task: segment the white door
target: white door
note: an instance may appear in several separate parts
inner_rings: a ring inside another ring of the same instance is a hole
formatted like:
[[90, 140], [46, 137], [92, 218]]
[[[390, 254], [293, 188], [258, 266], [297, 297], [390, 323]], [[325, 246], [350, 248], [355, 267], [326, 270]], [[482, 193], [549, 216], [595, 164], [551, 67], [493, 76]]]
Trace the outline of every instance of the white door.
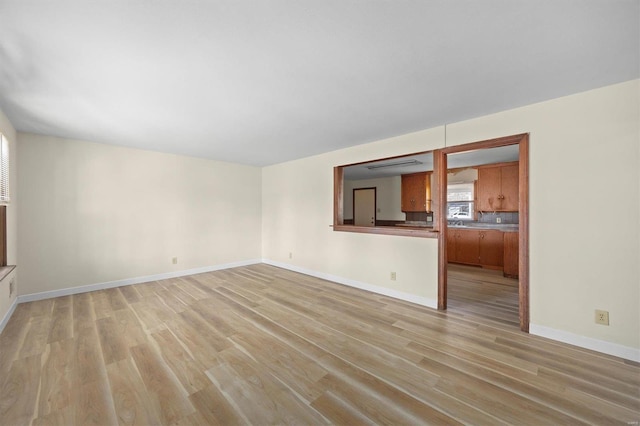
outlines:
[[376, 188], [364, 188], [362, 189], [354, 189], [353, 192], [354, 218], [354, 226], [368, 226], [372, 227], [375, 226], [376, 208]]

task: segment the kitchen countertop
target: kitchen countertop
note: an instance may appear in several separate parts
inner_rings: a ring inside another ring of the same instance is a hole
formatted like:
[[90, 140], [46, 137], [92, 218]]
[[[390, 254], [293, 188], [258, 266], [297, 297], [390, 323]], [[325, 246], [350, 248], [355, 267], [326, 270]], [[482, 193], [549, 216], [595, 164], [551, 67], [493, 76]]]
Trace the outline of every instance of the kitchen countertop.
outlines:
[[427, 224], [427, 222], [415, 221], [407, 221], [403, 223], [396, 223], [395, 226], [409, 227], [428, 228], [433, 228], [433, 224], [431, 223]]
[[[449, 229], [487, 230], [497, 230], [505, 232], [519, 232], [519, 224], [503, 224], [480, 222], [464, 222], [459, 225], [448, 225]], [[433, 224], [427, 224], [426, 222], [412, 221], [408, 221], [404, 223], [396, 223], [395, 226], [411, 228], [427, 229], [428, 230], [433, 229]]]
[[458, 225], [448, 225], [448, 228], [459, 229], [482, 230], [497, 230], [505, 232], [519, 232], [519, 224], [499, 224], [495, 223], [475, 222], [469, 222]]

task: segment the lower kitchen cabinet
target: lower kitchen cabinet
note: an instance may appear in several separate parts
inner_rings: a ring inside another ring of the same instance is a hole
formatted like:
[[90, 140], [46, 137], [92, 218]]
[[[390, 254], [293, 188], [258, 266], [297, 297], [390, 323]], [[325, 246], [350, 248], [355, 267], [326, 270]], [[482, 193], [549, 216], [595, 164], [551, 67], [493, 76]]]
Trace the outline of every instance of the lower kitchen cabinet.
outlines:
[[504, 256], [503, 260], [504, 266], [503, 272], [505, 277], [518, 278], [519, 272], [519, 232], [505, 232], [503, 237], [504, 241]]
[[457, 230], [458, 234], [456, 244], [456, 254], [457, 262], [469, 264], [480, 264], [480, 256], [479, 235], [478, 231]]
[[487, 268], [496, 269], [502, 269], [503, 265], [503, 250], [504, 244], [502, 231], [492, 230], [448, 229], [447, 242], [447, 254], [449, 262], [473, 265], [479, 265]]
[[498, 269], [502, 269], [503, 266], [504, 252], [503, 232], [498, 230], [485, 230], [479, 231], [480, 235], [479, 250], [480, 264], [487, 268]]

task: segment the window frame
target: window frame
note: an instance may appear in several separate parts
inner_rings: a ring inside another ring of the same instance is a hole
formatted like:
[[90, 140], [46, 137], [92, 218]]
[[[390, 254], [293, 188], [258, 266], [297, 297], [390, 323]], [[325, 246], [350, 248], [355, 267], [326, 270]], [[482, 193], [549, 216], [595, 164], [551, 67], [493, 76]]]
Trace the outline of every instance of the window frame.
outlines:
[[10, 160], [9, 141], [4, 134], [0, 133], [0, 204], [8, 204], [10, 201]]

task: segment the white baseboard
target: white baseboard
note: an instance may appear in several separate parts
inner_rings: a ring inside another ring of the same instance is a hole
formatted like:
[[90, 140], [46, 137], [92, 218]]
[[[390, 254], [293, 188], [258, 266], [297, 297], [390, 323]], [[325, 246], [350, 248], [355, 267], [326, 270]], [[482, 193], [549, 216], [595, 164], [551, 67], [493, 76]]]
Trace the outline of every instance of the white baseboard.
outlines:
[[423, 297], [399, 291], [362, 282], [325, 273], [315, 271], [292, 265], [267, 259], [262, 259], [263, 263], [311, 276], [368, 291], [379, 294], [410, 302], [434, 309], [437, 309], [437, 300]]
[[18, 299], [16, 296], [13, 301], [9, 309], [0, 322], [0, 332], [1, 334], [5, 327], [12, 315], [18, 303]]
[[22, 303], [70, 295], [123, 286], [148, 282], [153, 281], [180, 277], [231, 268], [261, 263], [261, 259], [255, 259], [251, 260], [241, 261], [230, 263], [171, 272], [153, 275], [125, 279], [62, 289], [44, 292], [22, 295], [18, 297], [19, 303]]
[[580, 347], [615, 356], [637, 362], [640, 362], [640, 349], [629, 347], [614, 343], [583, 336], [569, 332], [535, 324], [530, 324], [529, 332], [531, 334], [547, 338]]

